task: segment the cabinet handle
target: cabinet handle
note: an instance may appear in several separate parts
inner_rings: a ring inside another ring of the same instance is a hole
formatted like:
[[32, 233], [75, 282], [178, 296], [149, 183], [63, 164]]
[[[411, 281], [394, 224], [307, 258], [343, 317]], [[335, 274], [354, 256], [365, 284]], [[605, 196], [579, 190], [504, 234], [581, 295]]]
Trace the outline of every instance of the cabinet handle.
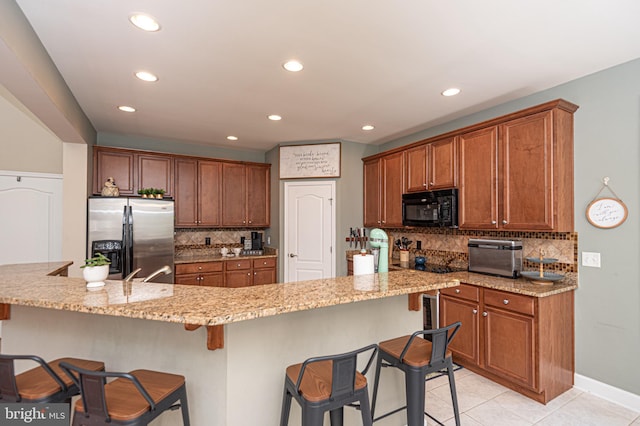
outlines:
[[267, 264], [266, 260], [264, 263], [263, 261], [263, 265], [267, 265]]
[[430, 182], [429, 185], [432, 186], [435, 184], [432, 182]]
[[425, 183], [423, 183], [423, 186], [425, 187], [428, 185]]
[[198, 270], [202, 270], [202, 267], [200, 266], [199, 265]]
[[254, 272], [254, 275], [257, 275], [257, 272]]
[[497, 222], [494, 220], [492, 220], [491, 223], [493, 225], [495, 225]]
[[247, 221], [243, 220], [243, 224], [246, 224], [246, 222]]
[[252, 274], [248, 273], [247, 272], [247, 276], [250, 276]]
[[477, 314], [478, 310], [476, 309], [474, 309], [472, 310], [473, 314]]
[[507, 224], [508, 223], [507, 220], [502, 220], [503, 225], [504, 224]]
[[460, 293], [460, 289], [455, 289], [455, 293], [458, 294]]
[[482, 315], [484, 316], [482, 317], [487, 317], [488, 315], [489, 314], [485, 311], [485, 313], [484, 311]]
[[509, 300], [508, 299], [504, 299], [503, 302], [504, 305], [508, 305], [509, 304]]
[[382, 222], [383, 224], [387, 222], [383, 220]]
[[253, 221], [249, 220], [249, 224], [252, 224], [252, 222]]

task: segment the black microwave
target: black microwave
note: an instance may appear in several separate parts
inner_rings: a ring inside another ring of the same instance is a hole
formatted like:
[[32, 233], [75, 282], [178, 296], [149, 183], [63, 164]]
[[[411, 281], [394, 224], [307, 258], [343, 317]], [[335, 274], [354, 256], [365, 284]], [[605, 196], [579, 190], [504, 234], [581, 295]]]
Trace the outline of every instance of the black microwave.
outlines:
[[454, 188], [445, 190], [431, 191], [403, 194], [402, 199], [403, 226], [443, 227], [458, 228], [458, 190]]

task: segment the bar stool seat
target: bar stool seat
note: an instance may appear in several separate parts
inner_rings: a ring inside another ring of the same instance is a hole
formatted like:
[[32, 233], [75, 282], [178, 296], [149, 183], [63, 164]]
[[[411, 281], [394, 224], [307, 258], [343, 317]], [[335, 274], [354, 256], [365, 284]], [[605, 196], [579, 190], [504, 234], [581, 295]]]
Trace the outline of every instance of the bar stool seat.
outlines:
[[[425, 414], [438, 423], [443, 424], [425, 412], [425, 381], [428, 374], [446, 369], [449, 382], [456, 425], [460, 426], [460, 421], [452, 359], [452, 352], [447, 348], [461, 326], [460, 321], [445, 327], [433, 330], [422, 330], [409, 335], [380, 342], [376, 368], [374, 388], [372, 402], [372, 416], [375, 422], [407, 408], [407, 426], [423, 426]], [[396, 367], [405, 373], [406, 406], [396, 409], [375, 419], [375, 412], [381, 367]], [[422, 338], [418, 336], [429, 336], [431, 341]]]
[[[189, 420], [185, 378], [179, 375], [142, 369], [132, 371], [127, 373], [109, 372], [92, 372], [67, 363], [62, 363], [61, 367], [80, 389], [81, 399], [77, 401], [74, 407], [73, 426], [94, 425], [146, 425], [167, 410], [181, 409], [184, 426], [189, 426]], [[116, 378], [107, 383], [106, 378]]]
[[[329, 411], [332, 426], [341, 426], [343, 422], [343, 406], [353, 406], [361, 410], [362, 421], [365, 426], [371, 426], [372, 422], [368, 393], [367, 379], [365, 375], [371, 364], [377, 351], [377, 345], [374, 344], [348, 353], [321, 357], [310, 358], [300, 364], [292, 365], [286, 368], [284, 391], [280, 425], [287, 426], [290, 412], [291, 400], [296, 398], [302, 409], [302, 426], [322, 426], [325, 412]], [[357, 370], [357, 355], [368, 351], [372, 351], [365, 368], [361, 371]]]
[[[46, 402], [70, 402], [71, 397], [79, 394], [79, 389], [60, 367], [60, 363], [65, 362], [72, 363], [88, 370], [95, 371], [104, 371], [104, 362], [67, 357], [54, 360], [47, 363], [42, 358], [32, 355], [8, 355], [2, 354], [0, 358], [0, 402], [27, 402], [31, 403]], [[14, 360], [28, 360], [36, 362], [40, 365], [15, 376]]]

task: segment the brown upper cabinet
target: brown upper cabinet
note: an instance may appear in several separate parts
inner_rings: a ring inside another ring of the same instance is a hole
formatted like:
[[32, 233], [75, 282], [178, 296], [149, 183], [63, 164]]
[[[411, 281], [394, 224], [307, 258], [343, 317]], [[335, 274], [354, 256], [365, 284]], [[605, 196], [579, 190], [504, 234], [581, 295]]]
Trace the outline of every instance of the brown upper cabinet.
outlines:
[[221, 222], [220, 201], [221, 175], [222, 163], [219, 162], [184, 158], [175, 158], [176, 178], [175, 185], [176, 189], [175, 225], [179, 227], [190, 227], [194, 226], [211, 227], [219, 226]]
[[494, 229], [569, 232], [573, 230], [573, 147], [572, 112], [559, 108], [553, 108], [460, 135], [460, 229]]
[[270, 165], [259, 164], [224, 163], [222, 170], [222, 226], [239, 227], [268, 227], [270, 223], [270, 213], [269, 208], [270, 202], [269, 191], [270, 179]]
[[93, 194], [100, 194], [105, 181], [109, 177], [113, 177], [121, 195], [126, 196], [137, 195], [138, 190], [144, 188], [156, 188], [165, 190], [165, 196], [173, 197], [174, 165], [172, 155], [157, 154], [148, 152], [141, 152], [103, 147], [94, 147], [94, 173]]
[[364, 227], [379, 227], [402, 226], [403, 169], [404, 157], [403, 152], [398, 152], [364, 162], [363, 170], [364, 178]]
[[100, 194], [103, 185], [108, 177], [113, 177], [123, 196], [136, 196], [138, 189], [151, 187], [165, 189], [165, 196], [175, 197], [175, 226], [180, 227], [244, 227], [265, 228], [270, 226], [270, 164], [262, 163], [250, 163], [138, 151], [106, 147], [94, 147], [94, 171], [93, 190], [95, 194]]
[[451, 137], [405, 150], [405, 192], [416, 192], [452, 188], [457, 187], [457, 149], [458, 137]]
[[[574, 231], [573, 172], [573, 114], [579, 106], [559, 99], [385, 152], [363, 159], [364, 197], [364, 226], [401, 226], [403, 179], [405, 192], [414, 192], [459, 187], [459, 223], [461, 229], [521, 231], [541, 231], [570, 232]], [[400, 182], [396, 181], [398, 171], [402, 177]]]

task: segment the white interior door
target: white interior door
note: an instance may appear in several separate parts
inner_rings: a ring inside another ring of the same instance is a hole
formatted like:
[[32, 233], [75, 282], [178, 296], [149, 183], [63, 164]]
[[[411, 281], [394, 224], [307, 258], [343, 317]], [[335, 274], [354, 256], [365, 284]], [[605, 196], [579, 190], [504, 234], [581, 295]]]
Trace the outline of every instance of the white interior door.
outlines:
[[0, 229], [0, 264], [58, 261], [62, 258], [62, 191], [63, 183], [61, 175], [41, 174], [21, 172], [0, 171]]
[[310, 182], [285, 182], [284, 240], [284, 262], [285, 282], [290, 282], [335, 277], [335, 181], [320, 182], [312, 181]]

